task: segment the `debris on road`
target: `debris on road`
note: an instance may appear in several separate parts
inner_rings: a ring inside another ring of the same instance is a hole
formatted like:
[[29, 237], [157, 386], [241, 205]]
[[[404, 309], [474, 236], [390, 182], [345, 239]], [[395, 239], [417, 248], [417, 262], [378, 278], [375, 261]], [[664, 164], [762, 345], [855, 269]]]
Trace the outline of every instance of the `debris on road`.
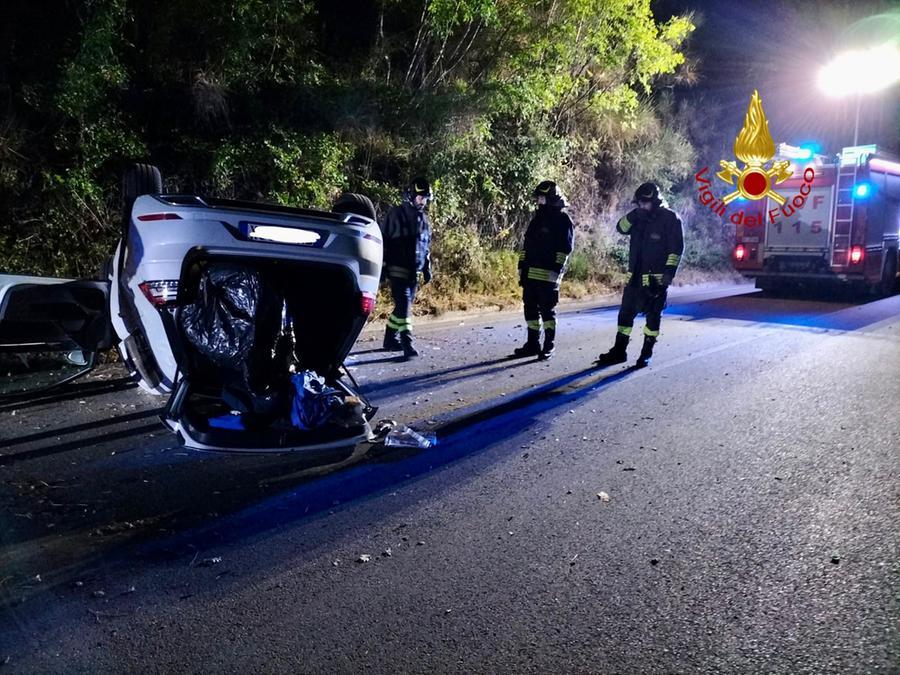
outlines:
[[654, 566], [659, 564], [657, 563], [661, 562], [658, 559], [654, 558], [650, 560], [650, 564]]
[[367, 563], [371, 561], [371, 555], [369, 554], [361, 554], [357, 560], [358, 563]]
[[404, 425], [401, 425], [391, 430], [385, 437], [384, 445], [388, 447], [408, 447], [422, 449], [427, 449], [437, 445], [437, 440], [436, 435], [429, 433], [421, 434], [413, 429]]
[[102, 590], [95, 590], [97, 591], [93, 591], [92, 596], [93, 598], [97, 599], [105, 597], [106, 593]]
[[382, 554], [383, 557], [391, 557], [392, 555], [392, 548], [389, 547], [383, 551]]
[[397, 426], [397, 421], [389, 419], [379, 420], [374, 429], [374, 432], [376, 439], [382, 439], [392, 430]]
[[837, 556], [832, 556], [831, 561], [831, 563], [836, 565], [840, 563], [840, 558]]
[[101, 618], [119, 618], [129, 616], [129, 613], [115, 613], [103, 612], [91, 609], [88, 609], [88, 612], [92, 614], [99, 624]]
[[597, 496], [601, 502], [608, 502], [610, 501], [610, 497], [608, 493], [602, 491], [597, 493]]
[[218, 556], [207, 558], [202, 559], [198, 562], [192, 562], [191, 567], [208, 567], [216, 565], [222, 563], [222, 558]]

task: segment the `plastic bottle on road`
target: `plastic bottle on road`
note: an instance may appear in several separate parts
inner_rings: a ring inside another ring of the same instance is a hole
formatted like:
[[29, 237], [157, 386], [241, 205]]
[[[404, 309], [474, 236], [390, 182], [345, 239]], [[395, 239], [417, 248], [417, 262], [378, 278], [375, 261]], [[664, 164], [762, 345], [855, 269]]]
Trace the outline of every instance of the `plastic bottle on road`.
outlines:
[[422, 449], [426, 449], [437, 445], [437, 440], [435, 434], [422, 434], [402, 424], [390, 431], [385, 438], [384, 445], [390, 447], [409, 447]]

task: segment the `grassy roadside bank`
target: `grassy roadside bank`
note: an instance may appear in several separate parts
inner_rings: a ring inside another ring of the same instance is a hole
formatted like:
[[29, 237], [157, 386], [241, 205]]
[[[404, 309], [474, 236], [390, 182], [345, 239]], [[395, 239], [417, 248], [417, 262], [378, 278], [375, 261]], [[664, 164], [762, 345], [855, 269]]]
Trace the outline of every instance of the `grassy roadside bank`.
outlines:
[[[436, 280], [433, 285], [422, 287], [415, 306], [415, 316], [421, 320], [439, 319], [448, 314], [482, 313], [488, 311], [509, 311], [521, 308], [521, 289], [517, 283], [501, 291], [489, 293], [458, 289], [451, 293], [443, 292]], [[625, 279], [624, 272], [617, 272], [606, 282], [595, 280], [564, 280], [561, 289], [561, 303], [585, 301], [611, 296], [616, 297], [621, 293]], [[729, 269], [705, 270], [689, 268], [678, 271], [675, 286], [689, 286], [714, 283], [739, 283], [741, 276]], [[383, 286], [380, 290], [375, 310], [369, 325], [384, 321], [390, 313], [393, 306], [389, 291]]]

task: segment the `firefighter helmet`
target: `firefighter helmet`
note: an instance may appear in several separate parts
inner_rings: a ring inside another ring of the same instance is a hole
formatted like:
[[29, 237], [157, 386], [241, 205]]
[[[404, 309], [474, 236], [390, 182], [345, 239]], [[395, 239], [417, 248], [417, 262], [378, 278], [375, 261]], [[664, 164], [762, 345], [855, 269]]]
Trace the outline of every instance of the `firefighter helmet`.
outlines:
[[433, 195], [430, 184], [426, 178], [420, 176], [413, 179], [408, 187], [407, 191], [412, 200], [417, 196], [421, 196], [430, 201], [433, 199]]
[[546, 180], [539, 183], [535, 188], [532, 195], [535, 198], [542, 196], [546, 198], [547, 204], [554, 204], [562, 200], [563, 196], [556, 183], [550, 180]]
[[651, 182], [646, 182], [639, 186], [635, 192], [633, 200], [633, 203], [638, 204], [643, 201], [648, 201], [653, 203], [654, 207], [658, 207], [662, 202], [659, 196], [659, 189], [657, 185]]

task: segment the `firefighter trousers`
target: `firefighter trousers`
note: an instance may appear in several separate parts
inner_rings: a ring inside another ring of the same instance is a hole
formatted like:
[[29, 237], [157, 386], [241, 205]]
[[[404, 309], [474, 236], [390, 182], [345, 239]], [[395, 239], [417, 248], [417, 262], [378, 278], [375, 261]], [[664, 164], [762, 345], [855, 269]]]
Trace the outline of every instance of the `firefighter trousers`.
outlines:
[[525, 279], [523, 289], [523, 295], [524, 315], [528, 329], [540, 331], [541, 327], [541, 320], [543, 320], [543, 326], [545, 330], [556, 330], [556, 309], [559, 299], [559, 289], [556, 284], [537, 280]]
[[412, 331], [412, 309], [417, 289], [417, 282], [403, 279], [392, 278], [389, 282], [394, 303], [394, 310], [388, 319], [387, 327], [399, 333]]
[[625, 286], [618, 316], [618, 332], [627, 336], [631, 335], [635, 317], [640, 313], [644, 313], [646, 318], [644, 336], [658, 337], [660, 331], [661, 315], [666, 305], [667, 290], [658, 286], [653, 288], [643, 286], [632, 282]]

